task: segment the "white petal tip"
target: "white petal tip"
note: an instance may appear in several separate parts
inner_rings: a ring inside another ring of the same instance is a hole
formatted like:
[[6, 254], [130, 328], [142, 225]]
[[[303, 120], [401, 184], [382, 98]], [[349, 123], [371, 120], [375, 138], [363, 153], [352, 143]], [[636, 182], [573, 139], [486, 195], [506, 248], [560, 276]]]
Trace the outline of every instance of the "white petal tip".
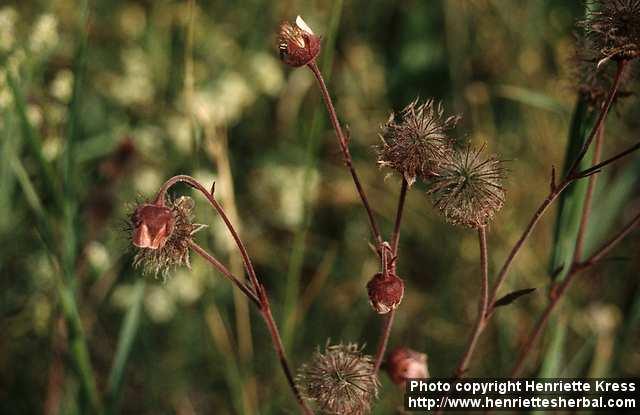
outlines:
[[302, 17], [298, 15], [296, 19], [296, 25], [301, 29], [310, 34], [313, 34], [313, 31], [311, 29], [302, 18]]

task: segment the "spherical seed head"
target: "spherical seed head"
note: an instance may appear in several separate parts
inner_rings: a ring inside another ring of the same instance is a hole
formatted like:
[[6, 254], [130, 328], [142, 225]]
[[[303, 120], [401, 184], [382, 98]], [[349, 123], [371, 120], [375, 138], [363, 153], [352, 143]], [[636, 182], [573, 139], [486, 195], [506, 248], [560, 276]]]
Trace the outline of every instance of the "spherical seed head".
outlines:
[[373, 401], [377, 398], [378, 388], [378, 381], [374, 371], [374, 361], [372, 357], [362, 353], [362, 348], [355, 344], [326, 345], [324, 352], [317, 350], [312, 357], [310, 361], [301, 367], [296, 378], [296, 382], [299, 386], [305, 399], [316, 402], [320, 410], [328, 414], [344, 414], [363, 415], [369, 413]]
[[586, 36], [599, 56], [599, 64], [611, 60], [631, 60], [640, 57], [640, 0], [592, 0], [592, 7], [585, 19], [578, 22], [578, 26], [584, 28]]
[[406, 107], [397, 115], [392, 113], [387, 121], [381, 128], [380, 137], [383, 143], [377, 147], [379, 167], [388, 167], [396, 171], [404, 177], [411, 186], [417, 177], [430, 178], [441, 162], [451, 150], [453, 140], [449, 136], [449, 131], [455, 127], [461, 117], [457, 115], [450, 116], [445, 118], [443, 106], [431, 99], [422, 104], [416, 99]]
[[144, 272], [165, 277], [172, 268], [185, 265], [190, 268], [189, 253], [189, 244], [194, 234], [205, 226], [193, 223], [193, 213], [194, 204], [191, 198], [182, 196], [175, 200], [164, 203], [143, 204], [136, 208], [131, 216], [132, 238], [133, 245], [138, 249], [134, 261], [134, 266], [143, 268]]
[[286, 64], [293, 67], [298, 67], [306, 65], [315, 59], [320, 51], [321, 44], [320, 37], [314, 34], [313, 32], [299, 15], [294, 24], [286, 21], [281, 24], [278, 37], [278, 47], [281, 60]]
[[370, 303], [373, 309], [379, 314], [385, 314], [396, 309], [402, 300], [404, 292], [404, 284], [402, 280], [395, 275], [390, 273], [385, 276], [383, 273], [377, 273], [367, 284], [367, 289]]
[[396, 384], [404, 384], [408, 379], [423, 378], [428, 378], [429, 374], [427, 364], [427, 355], [405, 347], [399, 347], [389, 352], [386, 363], [386, 369], [392, 381]]
[[496, 212], [502, 208], [505, 198], [505, 191], [502, 184], [505, 172], [501, 161], [495, 155], [483, 156], [483, 148], [475, 149], [468, 146], [451, 153], [450, 157], [440, 165], [437, 176], [433, 177], [428, 193], [431, 194], [434, 204], [441, 212], [449, 223], [475, 228], [486, 225], [493, 217]]

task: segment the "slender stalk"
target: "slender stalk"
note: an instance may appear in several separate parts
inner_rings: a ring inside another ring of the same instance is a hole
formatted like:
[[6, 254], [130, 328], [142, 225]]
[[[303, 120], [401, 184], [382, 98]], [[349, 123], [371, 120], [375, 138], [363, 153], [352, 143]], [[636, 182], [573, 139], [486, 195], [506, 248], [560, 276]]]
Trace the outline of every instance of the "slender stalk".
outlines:
[[604, 122], [620, 85], [623, 72], [627, 64], [627, 60], [620, 60], [617, 64], [617, 71], [613, 83], [606, 100], [602, 108], [596, 121], [595, 125], [587, 139], [584, 143], [580, 152], [570, 167], [568, 171], [570, 175], [578, 169], [580, 163], [586, 154], [592, 142], [604, 124]]
[[330, 95], [327, 88], [320, 70], [315, 60], [307, 65], [314, 75], [317, 81], [333, 127], [339, 142], [341, 150], [343, 154], [344, 160], [350, 172], [363, 205], [367, 213], [371, 229], [373, 236], [376, 241], [378, 246], [382, 243], [382, 237], [371, 208], [368, 199], [359, 179], [354, 167], [348, 145], [348, 141], [343, 132], [340, 124]]
[[553, 289], [550, 295], [550, 301], [535, 326], [526, 338], [527, 339], [521, 350], [514, 366], [511, 372], [511, 377], [517, 377], [521, 374], [527, 359], [530, 355], [534, 346], [547, 324], [551, 314], [564, 295], [571, 283], [580, 272], [599, 263], [609, 251], [637, 226], [640, 225], [640, 212], [635, 217], [622, 228], [619, 232], [606, 242], [591, 256], [583, 262], [574, 262], [569, 271], [565, 279], [557, 287]]
[[[391, 253], [391, 270], [395, 273], [397, 264], [398, 248], [400, 236], [400, 230], [408, 186], [408, 182], [403, 178], [400, 193], [396, 214], [394, 228], [392, 236]], [[391, 310], [385, 317], [382, 326], [382, 331], [375, 357], [374, 373], [377, 374], [382, 363], [387, 346], [395, 316], [395, 310]], [[387, 259], [385, 254], [383, 253], [382, 257], [384, 261], [383, 272], [386, 272], [387, 267], [386, 264]]]
[[529, 236], [542, 215], [548, 207], [567, 186], [572, 182], [587, 175], [635, 150], [637, 147], [628, 150], [594, 167], [598, 168], [592, 171], [593, 167], [579, 173], [577, 170], [589, 147], [594, 138], [602, 127], [620, 85], [622, 73], [627, 61], [619, 61], [616, 75], [612, 86], [592, 130], [578, 155], [568, 170], [567, 174], [560, 184], [556, 185], [552, 183], [550, 193], [540, 206], [529, 223], [523, 234], [512, 249], [501, 269], [496, 279], [490, 298], [490, 305], [489, 313], [493, 312], [493, 304], [496, 299], [498, 291], [505, 279], [508, 271], [511, 264]]
[[487, 320], [487, 310], [489, 306], [488, 291], [489, 286], [488, 271], [488, 251], [486, 237], [486, 229], [485, 226], [478, 228], [479, 246], [480, 250], [481, 276], [481, 291], [479, 305], [478, 316], [467, 347], [461, 358], [459, 363], [454, 373], [454, 378], [461, 378], [466, 373], [471, 356], [476, 346], [478, 340]]
[[398, 248], [400, 236], [400, 229], [406, 196], [408, 188], [408, 183], [403, 176], [402, 182], [398, 205], [396, 213], [396, 216], [392, 238], [391, 248], [394, 259], [394, 270], [395, 268], [395, 258], [398, 253]]
[[[302, 397], [295, 383], [291, 369], [287, 359], [279, 332], [271, 311], [269, 300], [265, 289], [258, 279], [249, 256], [243, 243], [234, 227], [223, 209], [213, 196], [213, 189], [209, 191], [192, 177], [185, 175], [180, 175], [172, 178], [165, 182], [157, 194], [155, 199], [155, 203], [162, 204], [166, 198], [166, 193], [170, 187], [179, 182], [184, 182], [202, 193], [222, 219], [235, 241], [256, 294], [258, 301], [257, 307], [267, 326], [271, 337], [273, 346], [288, 383], [303, 413], [307, 415], [314, 414]], [[211, 260], [213, 257], [209, 255], [206, 259], [216, 266]], [[201, 255], [205, 253], [203, 250], [195, 250]]]
[[596, 264], [602, 260], [611, 250], [618, 243], [632, 231], [636, 226], [640, 224], [640, 211], [635, 217], [622, 228], [619, 232], [606, 242], [587, 259], [578, 265], [582, 269]]
[[547, 196], [538, 208], [519, 239], [513, 247], [498, 274], [492, 289], [489, 302], [490, 304], [488, 314], [490, 314], [494, 311], [493, 304], [497, 297], [500, 288], [506, 277], [510, 267], [513, 261], [532, 232], [534, 228], [550, 205], [553, 203], [563, 190], [567, 187], [569, 183], [565, 181], [557, 186], [553, 186]]
[[241, 290], [249, 299], [253, 301], [256, 306], [260, 307], [260, 302], [258, 298], [251, 287], [248, 287], [245, 282], [241, 280], [230, 272], [230, 270], [203, 248], [193, 241], [189, 241], [190, 248], [211, 264]]
[[599, 172], [602, 168], [640, 149], [640, 141], [634, 145], [623, 151], [591, 167], [580, 172], [574, 174], [574, 178], [578, 178], [576, 179], [587, 177]]
[[[579, 227], [576, 237], [576, 241], [572, 261], [574, 263], [579, 262], [581, 258], [583, 250], [584, 242], [589, 221], [591, 211], [593, 196], [597, 179], [597, 175], [591, 175], [588, 180], [588, 184], [584, 200], [582, 213], [581, 215]], [[604, 140], [604, 125], [597, 133], [595, 141], [592, 165], [595, 165], [599, 163], [601, 157], [603, 138]]]
[[383, 359], [390, 335], [395, 315], [396, 310], [392, 310], [385, 315], [382, 327], [382, 331], [377, 350], [375, 357], [374, 370], [374, 374], [378, 373], [383, 360]]

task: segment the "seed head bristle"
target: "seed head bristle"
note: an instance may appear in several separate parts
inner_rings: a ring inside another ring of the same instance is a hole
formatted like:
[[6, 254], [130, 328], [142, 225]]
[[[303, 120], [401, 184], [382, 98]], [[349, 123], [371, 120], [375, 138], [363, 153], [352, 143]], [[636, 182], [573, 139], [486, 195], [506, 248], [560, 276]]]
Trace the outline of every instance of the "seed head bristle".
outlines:
[[598, 67], [609, 60], [632, 60], [640, 57], [640, 0], [591, 0], [590, 8], [585, 19], [578, 22], [578, 26], [584, 29], [586, 39], [589, 41], [589, 45], [598, 56]]
[[363, 415], [370, 412], [372, 403], [377, 397], [378, 389], [378, 381], [374, 371], [374, 362], [372, 357], [363, 353], [361, 347], [354, 343], [333, 345], [327, 343], [324, 352], [317, 350], [313, 355], [310, 361], [302, 366], [299, 371], [296, 380], [305, 398], [316, 403], [321, 411], [328, 414], [344, 414]]
[[426, 179], [432, 176], [437, 168], [451, 150], [453, 140], [448, 134], [462, 117], [455, 115], [444, 118], [444, 109], [441, 103], [437, 103], [431, 99], [420, 105], [417, 98], [406, 107], [398, 114], [391, 113], [387, 122], [381, 126], [380, 137], [383, 143], [377, 147], [379, 166], [394, 169], [405, 178], [410, 186], [419, 177]]
[[448, 222], [453, 224], [476, 228], [486, 225], [493, 217], [496, 212], [502, 208], [505, 198], [505, 190], [502, 184], [505, 173], [502, 161], [492, 155], [486, 157], [482, 155], [483, 148], [477, 149], [466, 146], [461, 149], [453, 151], [447, 159], [441, 163], [437, 175], [433, 177], [428, 192], [432, 197], [434, 204], [440, 211]]
[[[206, 226], [193, 223], [193, 213], [194, 203], [191, 198], [183, 196], [173, 201], [169, 200], [164, 204], [159, 205], [154, 209], [150, 209], [151, 204], [143, 204], [136, 209], [131, 217], [132, 241], [137, 250], [133, 263], [135, 267], [141, 267], [143, 272], [166, 278], [171, 269], [181, 266], [190, 267], [189, 252], [189, 244], [196, 232]], [[148, 229], [158, 229], [163, 233], [159, 236], [147, 237]], [[170, 226], [163, 227], [158, 225], [157, 221], [166, 221]], [[157, 243], [160, 238], [163, 243]], [[170, 213], [167, 217], [166, 212]]]

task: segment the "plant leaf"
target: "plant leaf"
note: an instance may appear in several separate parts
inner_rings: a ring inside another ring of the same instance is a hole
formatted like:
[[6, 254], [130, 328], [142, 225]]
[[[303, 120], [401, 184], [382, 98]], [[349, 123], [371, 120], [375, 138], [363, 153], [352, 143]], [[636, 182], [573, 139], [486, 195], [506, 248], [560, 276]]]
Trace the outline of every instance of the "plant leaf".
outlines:
[[538, 288], [526, 288], [509, 293], [495, 301], [493, 307], [505, 306], [510, 304], [520, 297], [531, 293]]

